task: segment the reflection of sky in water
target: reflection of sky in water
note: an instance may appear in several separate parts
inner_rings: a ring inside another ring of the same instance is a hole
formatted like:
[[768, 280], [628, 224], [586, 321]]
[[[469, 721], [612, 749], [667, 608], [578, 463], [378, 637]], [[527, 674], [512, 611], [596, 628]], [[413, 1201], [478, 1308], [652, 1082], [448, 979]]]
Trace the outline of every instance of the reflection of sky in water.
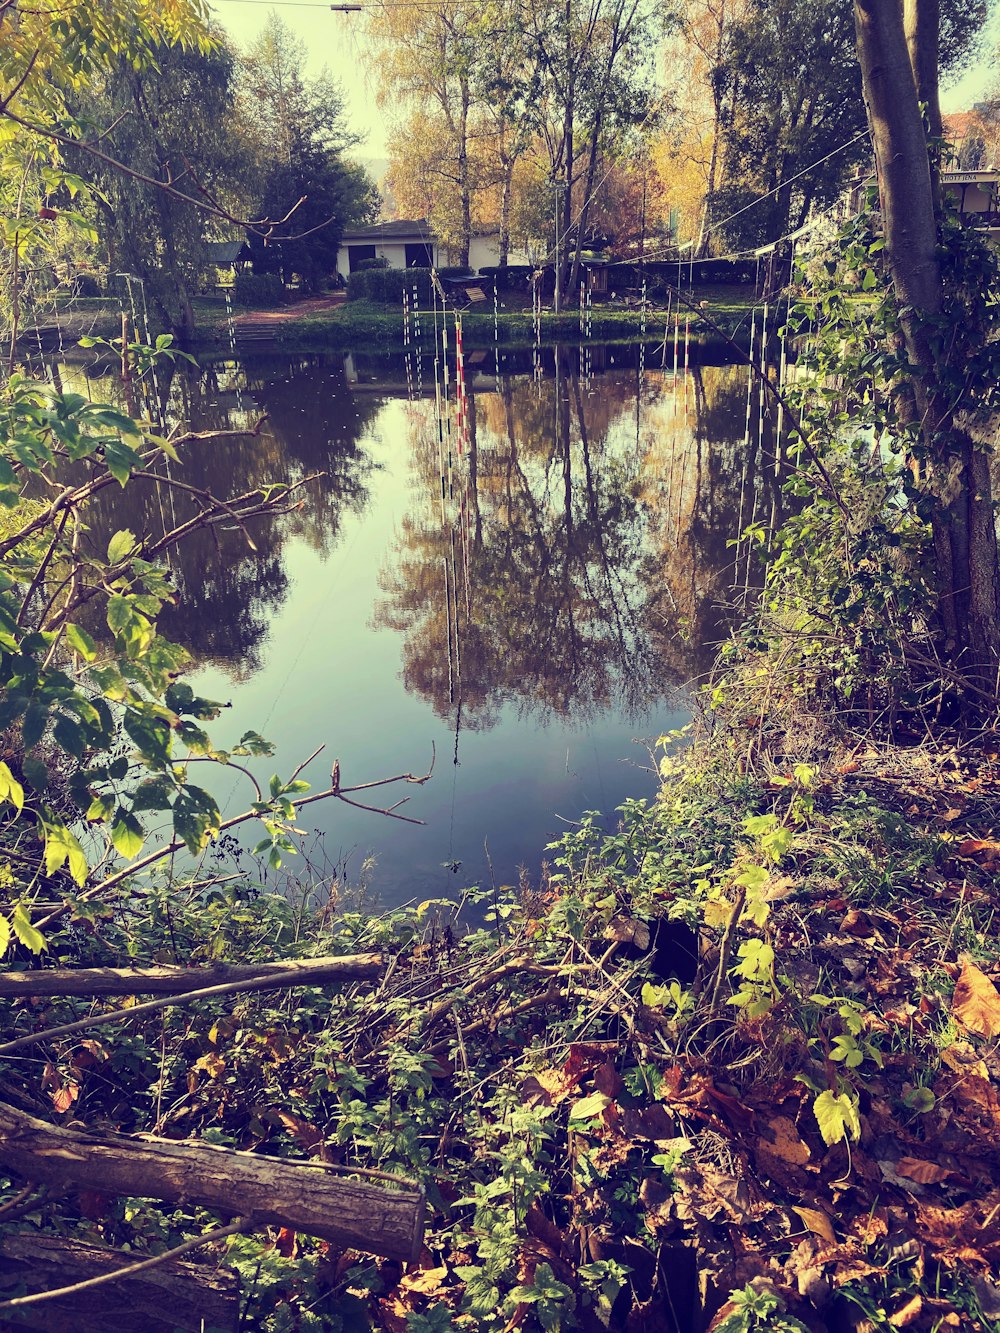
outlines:
[[[320, 744], [327, 747], [303, 774], [320, 788], [337, 757], [344, 786], [427, 768], [436, 753], [434, 776], [426, 786], [389, 787], [366, 798], [383, 805], [410, 796], [403, 812], [426, 822], [420, 828], [328, 802], [304, 810], [302, 828], [322, 831], [329, 860], [347, 858], [352, 877], [370, 852], [377, 858], [372, 887], [387, 902], [441, 894], [489, 878], [485, 843], [499, 882], [513, 881], [521, 863], [535, 879], [547, 843], [585, 810], [600, 809], [609, 820], [624, 798], [653, 793], [648, 754], [634, 739], [654, 737], [686, 720], [675, 686], [705, 668], [723, 624], [712, 606], [732, 583], [728, 541], [755, 487], [741, 475], [745, 372], [705, 366], [675, 388], [670, 371], [647, 370], [636, 412], [637, 371], [618, 366], [580, 382], [574, 352], [559, 379], [482, 378], [475, 392], [476, 485], [466, 491], [466, 533], [451, 556], [450, 528], [441, 525], [439, 464], [432, 401], [393, 396], [401, 373], [383, 372], [392, 386], [348, 382], [341, 359], [269, 359], [236, 378], [233, 366], [178, 378], [170, 388], [172, 412], [182, 410], [200, 430], [268, 413], [259, 438], [197, 449], [184, 466], [185, 479], [223, 494], [322, 472], [302, 511], [254, 528], [256, 556], [235, 532], [200, 539], [176, 558], [186, 600], [168, 627], [202, 662], [192, 683], [206, 695], [233, 703], [212, 729], [219, 745], [231, 745], [250, 727], [276, 741], [277, 758], [253, 766], [286, 775]], [[141, 514], [122, 496], [102, 515], [109, 527], [161, 523], [151, 499]], [[228, 814], [240, 808], [242, 788], [236, 783]], [[221, 798], [230, 791], [229, 776], [212, 784]]]

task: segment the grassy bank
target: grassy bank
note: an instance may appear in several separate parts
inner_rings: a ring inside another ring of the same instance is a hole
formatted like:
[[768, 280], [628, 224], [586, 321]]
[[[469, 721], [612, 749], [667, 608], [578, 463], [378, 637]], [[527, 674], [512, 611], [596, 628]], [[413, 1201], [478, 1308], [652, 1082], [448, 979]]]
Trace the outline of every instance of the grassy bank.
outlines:
[[[262, 1329], [507, 1330], [637, 1330], [816, 1333], [826, 1330], [1000, 1328], [997, 1148], [1000, 998], [987, 974], [994, 972], [1000, 764], [989, 746], [959, 750], [947, 739], [912, 747], [839, 732], [794, 709], [761, 716], [749, 703], [706, 721], [693, 743], [665, 760], [659, 800], [628, 803], [612, 836], [587, 819], [549, 851], [550, 867], [519, 886], [474, 893], [471, 922], [448, 901], [374, 915], [342, 909], [331, 920], [241, 882], [195, 896], [146, 894], [138, 917], [126, 892], [102, 945], [84, 945], [86, 963], [125, 952], [137, 962], [381, 951], [388, 967], [382, 981], [300, 992], [292, 1005], [254, 994], [136, 1026], [120, 1058], [66, 1068], [92, 1106], [128, 1106], [128, 1128], [200, 1137], [266, 1153], [404, 1173], [426, 1187], [430, 1222], [420, 1263], [410, 1271], [290, 1235], [236, 1238], [220, 1260], [240, 1272], [247, 1325]], [[205, 1224], [188, 1209], [128, 1213], [106, 1203], [77, 1221], [74, 1234], [154, 1249]], [[76, 1016], [71, 1002], [53, 1001], [31, 1019], [38, 1025]]]
[[[402, 348], [403, 318], [401, 310], [362, 300], [320, 310], [297, 311], [295, 305], [267, 309], [233, 306], [237, 320], [270, 324], [274, 347], [293, 351], [330, 350], [398, 351]], [[719, 347], [725, 342], [707, 321], [711, 320], [720, 330], [743, 344], [748, 337], [751, 300], [745, 289], [699, 289], [696, 300], [705, 302], [704, 313], [681, 309], [680, 336], [682, 342], [689, 313], [691, 339], [696, 346]], [[70, 359], [94, 356], [76, 347], [76, 340], [83, 336], [111, 339], [121, 336], [119, 303], [106, 298], [79, 298], [58, 312], [64, 355]], [[463, 312], [464, 343], [470, 348], [492, 348], [497, 338], [505, 346], [530, 346], [536, 337], [531, 309], [502, 308], [495, 323], [493, 309]], [[643, 317], [635, 307], [599, 305], [592, 311], [590, 340], [605, 344], [640, 341], [643, 331]], [[195, 300], [196, 333], [195, 346], [198, 351], [230, 350], [230, 324], [223, 299], [204, 296]], [[540, 318], [541, 340], [545, 346], [580, 340], [579, 311], [557, 314], [547, 309]], [[646, 311], [645, 334], [648, 343], [660, 343], [667, 331], [667, 311], [660, 309]], [[424, 346], [430, 347], [432, 318], [425, 311], [422, 318]], [[671, 314], [669, 338], [673, 338], [674, 318]], [[25, 350], [33, 351], [29, 333]]]
[[[360, 299], [331, 309], [296, 315], [294, 306], [283, 309], [274, 324], [275, 344], [297, 350], [328, 349], [400, 350], [403, 342], [403, 312]], [[506, 346], [531, 345], [535, 336], [531, 310], [502, 309], [495, 324], [493, 310], [482, 311], [463, 312], [464, 343], [471, 348], [491, 347], [497, 338]], [[591, 323], [591, 340], [604, 343], [635, 341], [642, 335], [643, 319], [636, 308], [595, 306]], [[705, 313], [728, 334], [747, 335], [750, 304], [746, 296], [725, 294], [709, 298]], [[559, 314], [546, 310], [541, 316], [541, 340], [546, 345], [580, 339], [579, 312]], [[224, 309], [204, 301], [198, 307], [199, 339], [206, 344], [228, 345], [229, 329]], [[667, 311], [659, 310], [646, 312], [646, 338], [651, 342], [663, 340]], [[720, 341], [701, 316], [691, 314], [691, 336], [700, 343]], [[431, 317], [424, 311], [422, 325], [425, 344], [431, 344]], [[684, 317], [682, 313], [681, 338], [684, 334]], [[255, 312], [238, 312], [253, 318]]]

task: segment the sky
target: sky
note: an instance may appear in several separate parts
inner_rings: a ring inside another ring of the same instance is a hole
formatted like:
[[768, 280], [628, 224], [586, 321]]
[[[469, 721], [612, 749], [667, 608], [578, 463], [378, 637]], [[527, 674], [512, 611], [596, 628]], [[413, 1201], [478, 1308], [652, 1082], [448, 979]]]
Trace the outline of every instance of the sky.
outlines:
[[341, 85], [352, 130], [365, 138], [357, 151], [358, 157], [385, 158], [388, 122], [376, 103], [377, 81], [374, 71], [375, 53], [366, 45], [365, 32], [368, 21], [362, 13], [332, 13], [329, 4], [313, 0], [281, 0], [279, 4], [258, 0], [211, 0], [212, 6], [221, 23], [238, 45], [247, 46], [259, 34], [271, 12], [277, 12], [283, 21], [306, 45], [309, 55], [307, 72], [317, 76], [325, 67]]
[[[332, 13], [329, 4], [319, 0], [243, 0], [211, 0], [218, 18], [238, 45], [244, 46], [253, 41], [273, 9], [306, 45], [309, 54], [308, 73], [317, 74], [325, 67], [341, 83], [352, 130], [365, 138], [357, 153], [358, 157], [379, 159], [387, 156], [386, 141], [389, 119], [376, 103], [377, 80], [374, 66], [378, 56], [365, 42], [366, 17], [361, 13]], [[945, 113], [966, 109], [983, 97], [997, 67], [991, 58], [985, 58], [942, 94], [942, 108]], [[995, 11], [986, 50], [995, 51], [1000, 40], [1000, 10]]]

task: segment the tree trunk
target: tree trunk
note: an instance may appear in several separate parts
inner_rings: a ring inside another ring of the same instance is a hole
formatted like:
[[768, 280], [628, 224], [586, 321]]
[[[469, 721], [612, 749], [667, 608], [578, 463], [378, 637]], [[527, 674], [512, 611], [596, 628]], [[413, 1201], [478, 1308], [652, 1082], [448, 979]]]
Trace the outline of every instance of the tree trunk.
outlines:
[[931, 137], [942, 137], [943, 129], [939, 98], [939, 55], [940, 23], [939, 0], [904, 0], [903, 7], [906, 42], [918, 100], [925, 105], [928, 131]]
[[498, 267], [506, 268], [508, 263], [510, 240], [510, 213], [512, 186], [512, 177], [514, 165], [513, 158], [502, 160], [502, 174], [498, 248]]
[[467, 85], [463, 83], [458, 142], [458, 169], [461, 209], [461, 231], [458, 264], [464, 267], [469, 266], [472, 231], [471, 208], [471, 184], [468, 157], [468, 125], [469, 93]]
[[331, 1241], [338, 1245], [408, 1262], [416, 1259], [422, 1243], [425, 1208], [423, 1190], [415, 1186], [390, 1188], [337, 1174], [316, 1163], [273, 1158], [192, 1142], [176, 1142], [145, 1135], [142, 1139], [93, 1131], [82, 1133], [53, 1126], [0, 1102], [0, 1164], [24, 1179], [57, 1187], [199, 1205], [232, 1216], [250, 1217], [255, 1226], [276, 1225]]
[[[908, 358], [917, 371], [912, 378], [912, 409], [919, 424], [928, 463], [928, 483], [935, 503], [932, 520], [945, 655], [966, 678], [991, 692], [995, 688], [1000, 651], [1000, 627], [997, 618], [1000, 583], [988, 457], [954, 421], [953, 408], [941, 378], [940, 352], [932, 337], [932, 324], [944, 307], [944, 290], [936, 250], [938, 235], [932, 171], [899, 0], [854, 0], [858, 51], [878, 170], [886, 250]], [[936, 90], [936, 77], [930, 78], [928, 48], [922, 48], [937, 0], [906, 0], [908, 8], [927, 8], [909, 24], [924, 92]]]

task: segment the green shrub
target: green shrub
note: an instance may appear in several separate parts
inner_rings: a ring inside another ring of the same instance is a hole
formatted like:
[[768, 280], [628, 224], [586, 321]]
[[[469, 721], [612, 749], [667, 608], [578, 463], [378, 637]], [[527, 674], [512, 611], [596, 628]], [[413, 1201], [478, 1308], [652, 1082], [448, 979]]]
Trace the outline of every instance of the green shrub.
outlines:
[[361, 269], [350, 274], [347, 281], [347, 294], [350, 301], [364, 299], [377, 303], [400, 307], [404, 289], [411, 293], [415, 284], [420, 305], [425, 308], [431, 304], [431, 283], [430, 270], [426, 268], [404, 269]]
[[260, 274], [249, 272], [241, 272], [236, 274], [233, 287], [233, 295], [236, 302], [248, 306], [263, 307], [284, 304], [287, 298], [284, 286], [280, 278], [275, 274]]

